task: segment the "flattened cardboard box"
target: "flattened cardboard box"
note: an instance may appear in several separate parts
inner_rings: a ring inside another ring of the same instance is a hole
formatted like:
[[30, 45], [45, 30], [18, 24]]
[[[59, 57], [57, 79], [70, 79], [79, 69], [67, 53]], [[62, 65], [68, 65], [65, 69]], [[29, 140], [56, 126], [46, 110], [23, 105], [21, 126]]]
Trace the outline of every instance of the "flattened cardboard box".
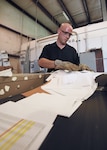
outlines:
[[0, 77], [0, 99], [1, 99], [14, 96], [15, 95], [20, 94], [22, 93], [33, 89], [44, 84], [45, 80], [49, 75], [50, 74], [39, 73], [35, 73], [37, 74], [13, 74], [13, 76], [11, 77]]

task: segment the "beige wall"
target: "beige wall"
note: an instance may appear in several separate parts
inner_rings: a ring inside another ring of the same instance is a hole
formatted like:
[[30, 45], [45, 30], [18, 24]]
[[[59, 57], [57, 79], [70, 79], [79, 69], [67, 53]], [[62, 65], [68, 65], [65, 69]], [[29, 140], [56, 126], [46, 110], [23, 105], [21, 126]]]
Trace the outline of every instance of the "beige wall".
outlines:
[[23, 37], [20, 35], [10, 31], [4, 28], [0, 27], [0, 52], [2, 50], [6, 50], [7, 52], [11, 54], [15, 54], [19, 52], [20, 50], [20, 46], [21, 48], [22, 43], [28, 42], [28, 39], [24, 37]]
[[[29, 39], [25, 37], [38, 38], [44, 37], [51, 34], [41, 26], [38, 24], [33, 20], [24, 14], [14, 7], [4, 0], [0, 0], [0, 25], [3, 25], [1, 26], [0, 27], [0, 51], [3, 50], [5, 50], [9, 52], [10, 53], [15, 53], [20, 51], [21, 44], [28, 41]], [[12, 31], [2, 27], [4, 26], [15, 31], [16, 32], [12, 32]], [[24, 35], [26, 36], [22, 36], [22, 34]], [[19, 34], [16, 33], [18, 32]]]

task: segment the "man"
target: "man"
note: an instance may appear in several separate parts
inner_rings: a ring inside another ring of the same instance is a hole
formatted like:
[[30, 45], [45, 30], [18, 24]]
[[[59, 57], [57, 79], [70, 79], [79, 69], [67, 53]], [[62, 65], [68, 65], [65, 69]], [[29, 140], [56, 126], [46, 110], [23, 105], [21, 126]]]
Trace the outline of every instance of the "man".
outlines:
[[68, 23], [62, 23], [58, 30], [58, 36], [57, 41], [51, 44], [49, 44], [44, 47], [42, 52], [39, 58], [38, 63], [40, 67], [47, 68], [48, 70], [48, 72], [54, 71], [58, 69], [66, 70], [70, 71], [74, 71], [81, 70], [79, 65], [80, 63], [78, 54], [75, 49], [67, 44], [67, 42], [72, 34], [73, 29], [71, 25]]

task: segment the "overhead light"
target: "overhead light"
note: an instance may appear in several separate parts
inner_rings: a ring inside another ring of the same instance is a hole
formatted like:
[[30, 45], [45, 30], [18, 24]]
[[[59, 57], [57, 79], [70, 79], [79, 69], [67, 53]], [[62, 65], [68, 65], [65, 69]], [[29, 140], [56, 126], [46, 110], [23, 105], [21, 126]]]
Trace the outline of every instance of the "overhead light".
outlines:
[[61, 11], [61, 12], [55, 15], [54, 17], [59, 20], [62, 21], [62, 19], [67, 19], [65, 20], [70, 21], [68, 17], [64, 11]]
[[65, 12], [63, 10], [62, 13], [66, 19], [67, 20], [69, 21], [69, 19]]

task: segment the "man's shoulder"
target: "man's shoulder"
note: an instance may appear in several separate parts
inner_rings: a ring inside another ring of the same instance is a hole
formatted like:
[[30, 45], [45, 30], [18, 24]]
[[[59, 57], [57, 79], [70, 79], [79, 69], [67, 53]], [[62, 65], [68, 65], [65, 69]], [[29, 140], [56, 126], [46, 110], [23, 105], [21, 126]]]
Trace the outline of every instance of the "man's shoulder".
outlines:
[[50, 43], [44, 46], [47, 47], [48, 47], [56, 45], [56, 42], [52, 43]]
[[45, 51], [46, 50], [50, 50], [51, 48], [51, 50], [54, 49], [54, 48], [56, 45], [55, 41], [54, 43], [50, 43], [44, 46]]

